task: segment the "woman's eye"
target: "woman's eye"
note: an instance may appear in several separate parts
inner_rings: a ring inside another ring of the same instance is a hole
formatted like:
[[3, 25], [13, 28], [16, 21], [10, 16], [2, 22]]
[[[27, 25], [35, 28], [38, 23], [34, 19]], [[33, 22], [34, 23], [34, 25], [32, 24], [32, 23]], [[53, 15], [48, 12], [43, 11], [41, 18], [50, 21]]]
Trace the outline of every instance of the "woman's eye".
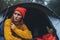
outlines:
[[18, 13], [13, 13], [16, 15]]
[[21, 16], [21, 14], [18, 14], [18, 16]]
[[20, 16], [21, 16], [21, 14], [15, 13], [13, 14]]

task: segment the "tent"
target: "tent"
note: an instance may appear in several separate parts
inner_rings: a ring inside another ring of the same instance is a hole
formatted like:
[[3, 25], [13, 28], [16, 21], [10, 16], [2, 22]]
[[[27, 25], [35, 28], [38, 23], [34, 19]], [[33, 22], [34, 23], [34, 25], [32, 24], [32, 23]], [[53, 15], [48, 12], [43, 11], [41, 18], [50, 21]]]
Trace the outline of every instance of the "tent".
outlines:
[[7, 9], [4, 10], [8, 10], [5, 14], [4, 19], [1, 23], [0, 27], [1, 25], [0, 30], [1, 35], [0, 33], [1, 37], [4, 36], [3, 33], [3, 28], [4, 26], [3, 25], [6, 18], [10, 18], [15, 8], [19, 6], [25, 7], [27, 10], [26, 15], [24, 19], [24, 23], [28, 26], [29, 30], [33, 31], [32, 32], [33, 38], [36, 37], [42, 36], [44, 34], [48, 33], [47, 28], [46, 30], [47, 25], [48, 27], [53, 29], [54, 33], [53, 31], [54, 36], [55, 34], [57, 38], [58, 39], [57, 35], [56, 35], [56, 31], [54, 27], [48, 17], [49, 16], [54, 15], [52, 14], [53, 12], [46, 7], [40, 4], [34, 3], [20, 3], [20, 4], [12, 6]]

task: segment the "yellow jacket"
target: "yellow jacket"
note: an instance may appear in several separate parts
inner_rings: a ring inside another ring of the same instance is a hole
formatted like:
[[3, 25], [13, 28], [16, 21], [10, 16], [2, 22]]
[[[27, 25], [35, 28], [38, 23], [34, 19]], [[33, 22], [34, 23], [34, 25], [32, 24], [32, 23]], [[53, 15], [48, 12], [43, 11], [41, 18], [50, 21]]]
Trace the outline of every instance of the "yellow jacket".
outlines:
[[[16, 37], [12, 35], [11, 29], [10, 25], [11, 27], [11, 19], [6, 19], [4, 23], [4, 34], [5, 40], [23, 40], [20, 38], [28, 39], [32, 39], [32, 35], [31, 32], [30, 32], [25, 24], [24, 23], [20, 29], [15, 26], [15, 28], [13, 30], [16, 34], [20, 36], [21, 38]], [[23, 30], [24, 30], [24, 31], [23, 32]]]

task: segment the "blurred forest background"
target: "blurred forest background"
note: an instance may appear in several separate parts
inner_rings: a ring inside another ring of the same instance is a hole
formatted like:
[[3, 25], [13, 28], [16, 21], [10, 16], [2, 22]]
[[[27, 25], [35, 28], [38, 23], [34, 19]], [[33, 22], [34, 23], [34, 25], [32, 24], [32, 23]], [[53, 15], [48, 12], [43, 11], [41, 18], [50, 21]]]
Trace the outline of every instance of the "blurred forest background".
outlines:
[[[19, 4], [20, 3], [29, 2], [33, 2], [45, 5], [46, 6], [59, 15], [60, 15], [60, 0], [0, 0], [0, 11], [4, 10], [4, 9], [13, 5]], [[1, 14], [1, 13], [0, 12], [0, 14]]]

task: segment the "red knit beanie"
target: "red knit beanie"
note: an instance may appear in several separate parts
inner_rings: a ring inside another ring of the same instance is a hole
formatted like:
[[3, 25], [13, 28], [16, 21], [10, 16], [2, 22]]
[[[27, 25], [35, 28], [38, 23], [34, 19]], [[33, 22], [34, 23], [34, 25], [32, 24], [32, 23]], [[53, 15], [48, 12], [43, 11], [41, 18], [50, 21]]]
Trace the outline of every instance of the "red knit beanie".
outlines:
[[15, 11], [19, 11], [22, 15], [23, 19], [24, 17], [26, 12], [26, 8], [21, 7], [17, 7], [15, 10]]

